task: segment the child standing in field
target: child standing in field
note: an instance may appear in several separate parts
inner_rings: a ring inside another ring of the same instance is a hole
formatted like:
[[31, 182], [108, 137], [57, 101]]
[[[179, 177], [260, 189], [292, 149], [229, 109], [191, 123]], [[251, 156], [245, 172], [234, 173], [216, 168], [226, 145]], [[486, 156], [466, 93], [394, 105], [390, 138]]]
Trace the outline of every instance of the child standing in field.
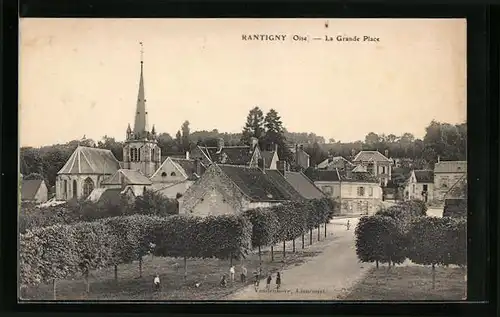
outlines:
[[281, 276], [279, 271], [277, 274], [276, 281], [276, 285], [277, 289], [279, 289], [281, 284]]
[[346, 226], [348, 231], [350, 228], [350, 221], [348, 220]]
[[155, 291], [161, 290], [160, 289], [160, 279], [158, 274], [156, 274], [156, 275], [153, 282]]
[[272, 276], [270, 273], [267, 278], [267, 280], [266, 289], [268, 290], [270, 289], [270, 285], [272, 280]]
[[231, 266], [229, 272], [230, 270], [230, 281], [233, 282], [234, 282], [235, 273], [235, 269], [234, 266]]
[[221, 279], [220, 283], [221, 287], [226, 287], [227, 284], [226, 275], [224, 274]]

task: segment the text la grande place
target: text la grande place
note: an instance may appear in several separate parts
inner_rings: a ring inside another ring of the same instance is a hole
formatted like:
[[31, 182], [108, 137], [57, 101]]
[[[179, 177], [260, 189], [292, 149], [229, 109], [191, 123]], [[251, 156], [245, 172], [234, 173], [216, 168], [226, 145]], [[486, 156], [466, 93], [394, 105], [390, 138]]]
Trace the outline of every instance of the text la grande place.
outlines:
[[[272, 42], [284, 42], [288, 40], [295, 41], [308, 41], [310, 37], [309, 36], [301, 35], [274, 34], [273, 34], [241, 34], [241, 41], [249, 41]], [[319, 37], [313, 37], [314, 40], [322, 39], [326, 42], [333, 42], [331, 41], [340, 42], [380, 42], [380, 38], [375, 36], [367, 35], [358, 36], [358, 35], [351, 36], [347, 35], [340, 35], [342, 34], [334, 36], [326, 35], [323, 38]]]

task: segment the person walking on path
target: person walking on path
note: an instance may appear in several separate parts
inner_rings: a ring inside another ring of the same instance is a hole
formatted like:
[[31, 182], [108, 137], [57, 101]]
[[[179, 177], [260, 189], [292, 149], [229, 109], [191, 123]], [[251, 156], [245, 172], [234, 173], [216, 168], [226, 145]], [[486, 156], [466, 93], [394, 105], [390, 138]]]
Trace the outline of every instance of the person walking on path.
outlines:
[[243, 265], [242, 264], [241, 271], [241, 281], [242, 283], [246, 283], [247, 271], [246, 267]]
[[277, 273], [276, 282], [276, 288], [279, 289], [281, 284], [281, 276], [280, 272]]
[[270, 273], [267, 278], [267, 280], [266, 289], [268, 290], [270, 289], [270, 285], [272, 280], [272, 276]]
[[348, 232], [350, 228], [350, 220], [348, 220], [346, 225], [347, 229]]
[[256, 292], [257, 292], [259, 287], [260, 281], [260, 277], [258, 273], [259, 272], [254, 272], [254, 287]]
[[229, 271], [230, 273], [230, 281], [233, 282], [234, 282], [235, 272], [235, 267], [233, 266], [231, 266]]

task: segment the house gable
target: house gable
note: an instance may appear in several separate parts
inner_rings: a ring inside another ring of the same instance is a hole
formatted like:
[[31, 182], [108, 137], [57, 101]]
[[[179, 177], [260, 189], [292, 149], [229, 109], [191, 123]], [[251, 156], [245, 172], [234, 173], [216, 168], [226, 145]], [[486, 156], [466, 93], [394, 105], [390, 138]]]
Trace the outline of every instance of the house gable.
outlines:
[[171, 183], [185, 180], [189, 177], [184, 170], [180, 165], [176, 163], [169, 157], [168, 157], [155, 173], [150, 177], [151, 181], [155, 183], [160, 182]]

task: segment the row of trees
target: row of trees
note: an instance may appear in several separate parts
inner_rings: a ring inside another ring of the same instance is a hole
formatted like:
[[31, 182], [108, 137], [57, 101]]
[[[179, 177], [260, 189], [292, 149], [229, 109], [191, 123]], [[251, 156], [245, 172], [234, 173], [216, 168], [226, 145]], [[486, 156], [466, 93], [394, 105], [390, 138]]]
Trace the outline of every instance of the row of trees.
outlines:
[[70, 224], [84, 221], [94, 221], [99, 219], [120, 216], [128, 216], [136, 214], [163, 217], [178, 214], [179, 210], [177, 200], [167, 198], [158, 193], [146, 189], [143, 196], [136, 197], [133, 203], [123, 196], [119, 202], [112, 202], [106, 201], [97, 203], [86, 200], [73, 200], [61, 205], [39, 208], [33, 204], [22, 204], [20, 210], [18, 219], [19, 223], [19, 232], [24, 233], [30, 229], [50, 226], [58, 224]]
[[90, 270], [111, 266], [115, 266], [115, 279], [118, 279], [118, 265], [139, 260], [139, 274], [142, 275], [142, 259], [144, 255], [151, 254], [156, 256], [184, 258], [185, 272], [187, 272], [187, 258], [211, 258], [232, 259], [245, 257], [251, 249], [272, 245], [280, 241], [289, 241], [305, 234], [307, 229], [319, 228], [321, 223], [325, 223], [333, 215], [332, 206], [327, 200], [318, 200], [306, 203], [292, 203], [275, 206], [271, 208], [250, 210], [241, 215], [230, 215], [212, 216], [204, 218], [181, 215], [162, 217], [146, 215], [136, 215], [105, 218], [90, 222], [79, 222], [71, 224], [57, 224], [46, 227], [34, 227], [25, 231], [20, 238], [20, 259], [21, 283], [23, 287], [53, 281], [55, 297], [55, 280], [74, 276], [81, 274], [86, 280], [88, 289], [88, 278]]
[[456, 265], [466, 267], [466, 218], [439, 218], [426, 216], [426, 206], [421, 202], [407, 203], [405, 202], [378, 212], [374, 215], [361, 218], [355, 230], [356, 240], [356, 252], [360, 262], [376, 262], [377, 266], [381, 263], [388, 263], [388, 269], [395, 264], [401, 264], [407, 259], [417, 264], [432, 266], [433, 288], [435, 280], [435, 266], [440, 265]]

